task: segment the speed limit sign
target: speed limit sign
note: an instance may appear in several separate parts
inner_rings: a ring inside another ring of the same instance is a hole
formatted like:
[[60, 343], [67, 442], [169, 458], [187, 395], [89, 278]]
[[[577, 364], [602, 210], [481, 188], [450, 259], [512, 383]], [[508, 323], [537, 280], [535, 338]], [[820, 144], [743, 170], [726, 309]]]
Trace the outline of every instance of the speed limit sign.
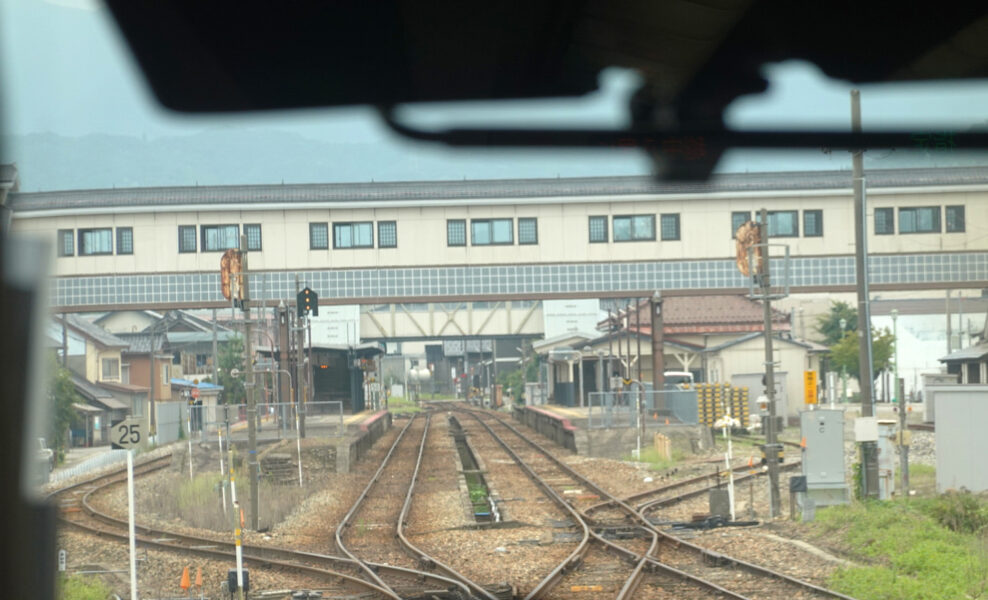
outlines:
[[111, 425], [111, 445], [113, 449], [129, 449], [139, 447], [147, 436], [147, 424], [142, 420], [134, 418], [128, 418], [116, 422]]

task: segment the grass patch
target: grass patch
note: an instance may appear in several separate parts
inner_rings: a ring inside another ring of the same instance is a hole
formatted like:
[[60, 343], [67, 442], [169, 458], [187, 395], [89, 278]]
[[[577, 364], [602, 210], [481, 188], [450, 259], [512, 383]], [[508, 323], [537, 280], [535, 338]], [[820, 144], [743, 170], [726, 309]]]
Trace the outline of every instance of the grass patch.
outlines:
[[850, 558], [863, 566], [837, 570], [829, 584], [836, 590], [862, 600], [940, 600], [988, 597], [988, 501], [969, 494], [949, 494], [933, 498], [902, 499], [886, 502], [859, 502], [820, 510], [811, 528], [820, 539], [835, 540]]
[[[230, 489], [226, 488], [227, 512], [223, 510], [221, 483], [229, 481], [216, 473], [199, 473], [191, 481], [187, 474], [172, 473], [157, 480], [140, 494], [137, 505], [162, 519], [180, 522], [186, 526], [217, 531], [232, 530], [234, 514], [230, 505]], [[262, 529], [269, 528], [283, 520], [298, 508], [312, 490], [293, 485], [277, 485], [262, 477], [259, 483], [259, 505], [258, 526]], [[245, 468], [238, 468], [236, 474], [237, 493], [239, 501], [248, 519], [251, 513], [250, 503], [249, 482]]]
[[423, 409], [420, 407], [415, 405], [412, 401], [408, 400], [403, 397], [391, 396], [388, 400], [387, 406], [389, 411], [393, 414], [408, 414], [421, 412]]
[[113, 592], [112, 588], [102, 580], [93, 576], [74, 575], [66, 577], [60, 576], [57, 585], [57, 597], [61, 600], [105, 600], [110, 597]]
[[[909, 464], [910, 488], [915, 491], [919, 496], [932, 496], [936, 495], [936, 468], [932, 466], [917, 464]], [[898, 485], [898, 470], [896, 474]]]
[[673, 449], [671, 458], [666, 458], [660, 455], [658, 451], [653, 447], [643, 447], [640, 458], [636, 459], [632, 454], [624, 455], [621, 460], [636, 462], [649, 463], [649, 470], [656, 471], [667, 470], [683, 460], [683, 455], [680, 451]]

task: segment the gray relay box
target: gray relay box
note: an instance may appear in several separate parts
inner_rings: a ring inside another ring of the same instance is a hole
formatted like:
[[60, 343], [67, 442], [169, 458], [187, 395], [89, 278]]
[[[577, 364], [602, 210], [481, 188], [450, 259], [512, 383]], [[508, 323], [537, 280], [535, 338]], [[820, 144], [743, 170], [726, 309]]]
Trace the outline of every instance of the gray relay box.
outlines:
[[806, 497], [812, 499], [817, 506], [847, 503], [848, 499], [848, 489], [845, 472], [845, 451], [844, 412], [840, 410], [821, 409], [800, 412], [800, 423], [801, 437], [805, 442], [803, 450], [802, 473], [806, 476], [807, 486]]

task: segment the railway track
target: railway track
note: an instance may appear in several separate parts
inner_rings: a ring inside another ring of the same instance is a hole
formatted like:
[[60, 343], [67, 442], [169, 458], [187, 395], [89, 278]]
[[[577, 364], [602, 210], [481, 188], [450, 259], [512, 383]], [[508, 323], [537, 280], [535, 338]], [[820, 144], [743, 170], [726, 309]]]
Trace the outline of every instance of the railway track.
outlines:
[[571, 554], [559, 564], [526, 596], [526, 600], [542, 598], [569, 598], [575, 594], [590, 593], [589, 597], [633, 598], [647, 572], [652, 571], [664, 580], [663, 593], [674, 590], [682, 597], [710, 597], [710, 593], [724, 595], [725, 590], [701, 578], [661, 563], [653, 557], [661, 540], [656, 531], [637, 525], [616, 528], [598, 527], [580, 512], [606, 493], [563, 465], [552, 456], [536, 446], [518, 451], [504, 439], [505, 435], [518, 437], [530, 444], [529, 440], [508, 424], [488, 413], [463, 411], [475, 418], [546, 494], [570, 515], [581, 534], [581, 539]]
[[[847, 596], [804, 582], [767, 568], [711, 551], [668, 535], [652, 525], [645, 516], [645, 510], [633, 508], [574, 471], [551, 453], [499, 417], [491, 413], [456, 407], [452, 409], [466, 412], [483, 424], [521, 464], [526, 463], [493, 429], [508, 431], [530, 449], [525, 452], [526, 459], [532, 461], [533, 466], [526, 465], [526, 470], [552, 496], [567, 505], [576, 520], [586, 528], [585, 543], [581, 543], [568, 560], [558, 566], [528, 598], [551, 597], [546, 595], [566, 572], [576, 570], [587, 553], [591, 539], [617, 555], [633, 562], [634, 568], [615, 597], [622, 598], [670, 597], [669, 593], [674, 591], [676, 598], [749, 598], [753, 600], [764, 598], [836, 598], [851, 600]], [[610, 541], [607, 528], [600, 528], [581, 511], [602, 502], [581, 506], [578, 498], [564, 501], [540, 472], [565, 485], [578, 485], [591, 493], [579, 495], [588, 500], [595, 494], [609, 506], [617, 507], [626, 514], [633, 543]], [[633, 534], [639, 531], [653, 536], [647, 550], [642, 551], [643, 540]], [[613, 588], [613, 581], [607, 580], [606, 584]]]
[[[448, 583], [446, 579], [429, 572], [392, 565], [372, 562], [356, 562], [352, 558], [263, 546], [244, 545], [242, 551], [245, 565], [288, 573], [299, 573], [320, 578], [326, 582], [323, 588], [324, 595], [357, 596], [364, 598], [390, 598], [395, 600], [419, 597], [413, 594], [400, 595], [368, 578], [364, 569], [368, 568], [391, 579], [416, 582], [416, 586], [428, 599], [435, 596], [429, 592], [446, 590]], [[91, 502], [92, 497], [126, 481], [126, 470], [116, 470], [75, 484], [53, 492], [50, 496], [59, 506], [59, 520], [63, 525], [98, 537], [126, 542], [128, 535], [127, 521], [96, 509]], [[235, 559], [235, 545], [231, 542], [144, 526], [137, 523], [135, 528], [137, 541], [142, 547], [178, 553], [183, 556], [196, 555], [231, 562]], [[167, 456], [135, 466], [135, 476], [149, 474], [169, 466], [172, 457]]]
[[[378, 469], [336, 530], [336, 544], [349, 558], [358, 563], [375, 583], [402, 598], [463, 598], [476, 597], [497, 600], [496, 596], [440, 561], [428, 555], [412, 544], [404, 534], [404, 523], [411, 505], [415, 484], [421, 464], [432, 415], [428, 413], [423, 417], [416, 415], [404, 426]], [[424, 588], [420, 579], [407, 577], [405, 573], [384, 573], [369, 560], [377, 560], [378, 564], [400, 562], [414, 565], [409, 571], [424, 572], [418, 569], [438, 570], [442, 575], [430, 574], [431, 581], [444, 584], [441, 588], [432, 587]]]

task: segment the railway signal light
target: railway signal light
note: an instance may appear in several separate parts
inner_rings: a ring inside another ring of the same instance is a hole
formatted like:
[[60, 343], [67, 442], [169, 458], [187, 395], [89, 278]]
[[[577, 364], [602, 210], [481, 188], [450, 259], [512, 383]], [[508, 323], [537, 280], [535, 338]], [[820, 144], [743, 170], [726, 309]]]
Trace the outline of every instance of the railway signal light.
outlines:
[[318, 295], [308, 287], [306, 287], [298, 293], [297, 300], [297, 313], [300, 318], [307, 315], [318, 316]]

